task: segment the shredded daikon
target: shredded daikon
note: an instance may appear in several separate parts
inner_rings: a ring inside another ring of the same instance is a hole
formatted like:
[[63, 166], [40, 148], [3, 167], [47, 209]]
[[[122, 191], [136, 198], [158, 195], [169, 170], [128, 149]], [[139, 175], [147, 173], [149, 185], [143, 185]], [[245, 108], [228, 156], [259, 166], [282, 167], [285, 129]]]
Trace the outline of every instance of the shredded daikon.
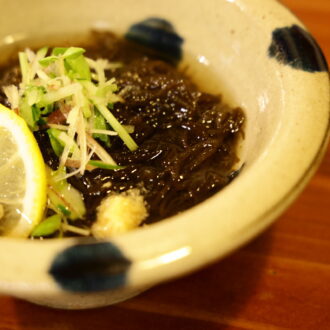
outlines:
[[19, 95], [18, 88], [14, 85], [9, 85], [11, 86], [7, 86], [3, 87], [3, 90], [7, 98], [11, 105], [11, 109], [16, 110], [14, 109], [18, 109], [19, 103]]
[[96, 155], [104, 162], [110, 164], [117, 165], [116, 163], [106, 150], [94, 139], [89, 135], [87, 134], [86, 133], [87, 143], [90, 148], [94, 148], [95, 152]]

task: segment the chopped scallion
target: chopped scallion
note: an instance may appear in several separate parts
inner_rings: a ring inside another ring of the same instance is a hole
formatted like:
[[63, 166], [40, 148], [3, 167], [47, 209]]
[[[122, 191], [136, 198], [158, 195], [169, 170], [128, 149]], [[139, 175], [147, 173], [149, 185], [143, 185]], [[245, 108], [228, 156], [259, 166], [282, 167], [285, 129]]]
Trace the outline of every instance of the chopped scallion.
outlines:
[[[93, 124], [93, 128], [97, 130], [107, 130], [107, 124], [105, 119], [104, 116], [101, 115], [99, 111], [96, 110], [94, 113]], [[110, 147], [110, 140], [109, 136], [106, 135], [101, 133], [94, 133], [92, 137], [97, 138], [101, 141], [108, 147]]]
[[53, 63], [57, 61], [58, 59], [58, 57], [56, 56], [49, 56], [44, 58], [40, 60], [39, 59], [39, 64], [40, 64], [45, 67], [48, 66]]
[[61, 225], [61, 216], [56, 214], [47, 218], [36, 226], [36, 228], [32, 231], [31, 236], [34, 237], [48, 236], [53, 234], [60, 229]]
[[[59, 159], [59, 168], [64, 167], [68, 164], [79, 164], [79, 168], [62, 175], [62, 180], [77, 174], [83, 175], [88, 166], [89, 170], [94, 167], [90, 163], [90, 157], [97, 158], [94, 168], [99, 167], [109, 169], [121, 169], [112, 158], [108, 151], [111, 146], [110, 135], [118, 135], [127, 147], [132, 151], [136, 150], [138, 146], [130, 135], [132, 128], [126, 129], [111, 112], [116, 102], [124, 102], [119, 93], [115, 78], [108, 79], [105, 71], [117, 68], [122, 65], [118, 63], [111, 63], [107, 60], [101, 59], [92, 60], [84, 56], [85, 49], [77, 47], [57, 47], [50, 51], [45, 47], [35, 52], [29, 49], [19, 53], [19, 60], [23, 82], [17, 87], [6, 86], [5, 92], [14, 110], [18, 109], [19, 114], [23, 117], [32, 130], [37, 130], [42, 124], [50, 127], [47, 131], [52, 148]], [[98, 143], [102, 141], [103, 147]], [[49, 194], [54, 195], [54, 191]]]
[[59, 139], [60, 131], [54, 128], [51, 128], [47, 130], [47, 134], [48, 134], [50, 140], [51, 146], [56, 156], [60, 157], [63, 151], [63, 145], [60, 141]]
[[71, 213], [68, 208], [61, 204], [59, 204], [58, 206], [57, 204], [57, 209], [61, 211], [64, 216], [68, 217], [72, 214]]
[[108, 122], [111, 126], [117, 132], [119, 136], [130, 150], [133, 151], [137, 149], [138, 147], [136, 143], [125, 129], [113, 115], [107, 107], [101, 104], [96, 104], [96, 106], [100, 112]]
[[30, 68], [27, 54], [24, 52], [19, 52], [19, 60], [21, 72], [22, 78], [22, 82], [25, 86], [26, 85], [29, 83], [29, 76]]
[[124, 166], [114, 165], [103, 162], [102, 161], [90, 160], [88, 163], [88, 165], [94, 166], [99, 168], [111, 170], [116, 170], [123, 169], [126, 167]]

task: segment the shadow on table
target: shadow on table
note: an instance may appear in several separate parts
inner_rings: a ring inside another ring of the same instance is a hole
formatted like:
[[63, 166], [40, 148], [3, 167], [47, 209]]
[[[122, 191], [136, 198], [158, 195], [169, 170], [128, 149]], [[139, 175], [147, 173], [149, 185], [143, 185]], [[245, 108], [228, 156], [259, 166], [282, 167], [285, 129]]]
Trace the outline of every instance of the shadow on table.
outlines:
[[[161, 285], [146, 292], [137, 297], [123, 303], [110, 307], [80, 311], [69, 311], [55, 310], [38, 306], [19, 300], [14, 301], [18, 323], [24, 330], [54, 329], [59, 330], [63, 329], [96, 330], [110, 329], [115, 330], [145, 330], [152, 329], [163, 330], [167, 329], [184, 330], [198, 330], [229, 329], [243, 329], [245, 321], [240, 319], [239, 315], [255, 292], [261, 274], [265, 268], [265, 257], [271, 248], [271, 236], [267, 233], [239, 251], [221, 261], [187, 277]], [[262, 256], [258, 253], [262, 248]]]

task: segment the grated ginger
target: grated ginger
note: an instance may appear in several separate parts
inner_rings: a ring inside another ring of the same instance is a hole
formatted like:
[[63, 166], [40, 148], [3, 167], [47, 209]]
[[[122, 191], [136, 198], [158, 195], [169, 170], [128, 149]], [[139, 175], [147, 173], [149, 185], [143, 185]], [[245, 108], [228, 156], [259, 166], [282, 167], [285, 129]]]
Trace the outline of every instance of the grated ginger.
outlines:
[[92, 232], [93, 236], [100, 239], [113, 237], [113, 236], [127, 232], [139, 226], [148, 215], [143, 196], [141, 196], [139, 189], [132, 189], [122, 193], [113, 193], [111, 194], [103, 200], [98, 208], [96, 221], [92, 227]]

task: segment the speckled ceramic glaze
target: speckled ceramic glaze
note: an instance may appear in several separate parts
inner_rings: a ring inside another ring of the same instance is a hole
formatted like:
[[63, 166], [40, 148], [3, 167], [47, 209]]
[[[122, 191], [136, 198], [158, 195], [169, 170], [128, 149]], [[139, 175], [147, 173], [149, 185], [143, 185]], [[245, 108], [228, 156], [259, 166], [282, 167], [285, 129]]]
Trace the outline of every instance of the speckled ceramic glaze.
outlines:
[[318, 165], [328, 140], [329, 112], [329, 79], [327, 65], [318, 45], [302, 24], [289, 11], [273, 0], [206, 0], [202, 1], [182, 0], [58, 0], [54, 2], [39, 0], [2, 0], [2, 8], [7, 8], [0, 13], [1, 61], [20, 43], [38, 39], [48, 40], [53, 35], [64, 37], [74, 34], [81, 34], [93, 27], [114, 30], [157, 50], [173, 61], [190, 64], [192, 75], [210, 92], [223, 92], [226, 102], [243, 107], [247, 116], [246, 134], [241, 153], [241, 164], [245, 164], [239, 176], [226, 188], [201, 204], [183, 213], [151, 226], [142, 228], [102, 243], [92, 239], [72, 239], [37, 241], [0, 238], [0, 289], [2, 293], [20, 297], [37, 303], [60, 308], [89, 308], [111, 304], [128, 298], [153, 285], [185, 274], [226, 255], [258, 234], [273, 221], [294, 200], [310, 178]]

